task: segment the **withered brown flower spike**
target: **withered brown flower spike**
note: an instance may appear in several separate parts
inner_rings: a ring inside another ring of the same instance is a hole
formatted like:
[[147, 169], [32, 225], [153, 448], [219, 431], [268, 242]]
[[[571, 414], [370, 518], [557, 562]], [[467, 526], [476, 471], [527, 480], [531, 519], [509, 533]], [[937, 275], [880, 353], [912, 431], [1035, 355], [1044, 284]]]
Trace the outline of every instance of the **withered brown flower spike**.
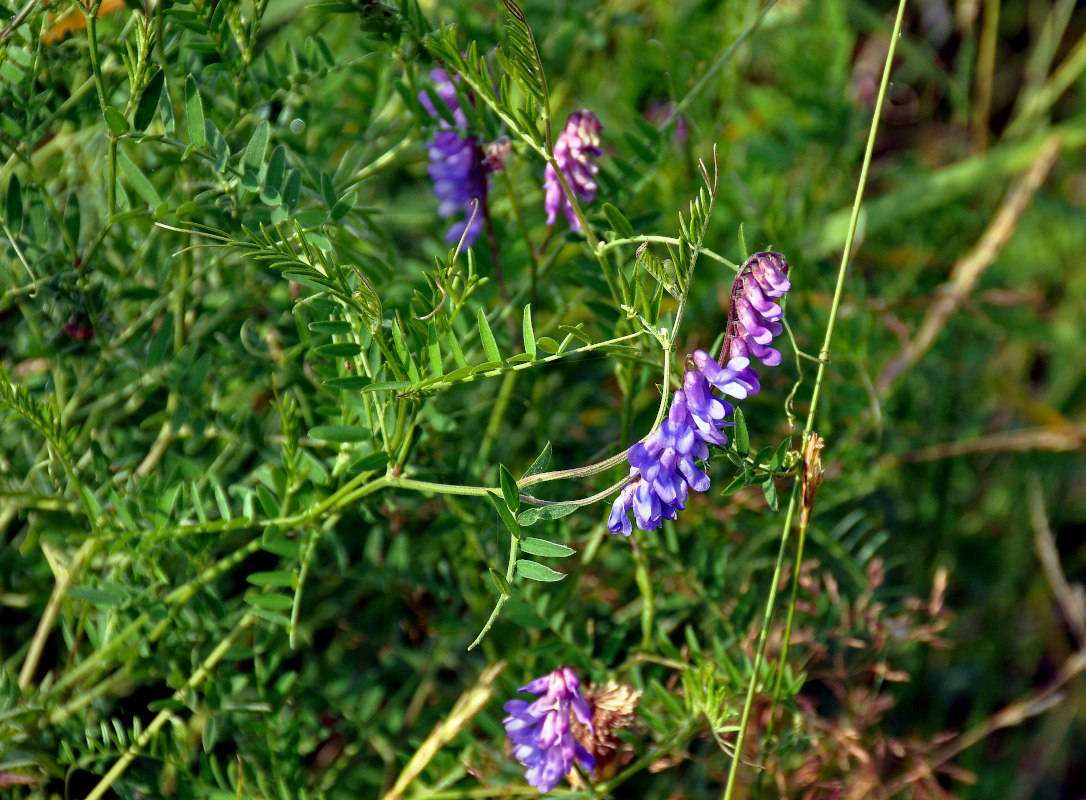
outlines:
[[[572, 733], [595, 759], [594, 777], [596, 781], [604, 780], [614, 775], [621, 765], [619, 750], [622, 743], [615, 731], [628, 727], [634, 720], [636, 707], [642, 692], [631, 685], [610, 681], [602, 686], [591, 685], [583, 693], [591, 712], [591, 729], [579, 722], [574, 716], [571, 720]], [[574, 772], [569, 778], [577, 789], [578, 777]]]

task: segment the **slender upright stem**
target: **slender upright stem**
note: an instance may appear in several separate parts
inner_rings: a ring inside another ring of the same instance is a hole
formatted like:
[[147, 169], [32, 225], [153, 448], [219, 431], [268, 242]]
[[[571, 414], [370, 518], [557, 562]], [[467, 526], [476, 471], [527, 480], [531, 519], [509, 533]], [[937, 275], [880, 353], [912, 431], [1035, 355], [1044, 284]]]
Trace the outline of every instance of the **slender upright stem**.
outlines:
[[[827, 368], [832, 340], [849, 264], [861, 205], [895, 50], [907, 0], [900, 0], [890, 42], [862, 165], [822, 347], [819, 354], [819, 364], [803, 439], [812, 432]], [[754, 693], [762, 667], [771, 620], [783, 570], [783, 564], [799, 493], [799, 481], [793, 486], [781, 536], [781, 541], [767, 600], [765, 615], [756, 650], [732, 760], [723, 797], [728, 800], [732, 797], [746, 733], [748, 728]], [[802, 550], [797, 550], [796, 561], [802, 561]], [[788, 644], [787, 636], [782, 644], [786, 655]]]
[[[498, 618], [503, 607], [510, 597], [502, 591], [492, 612], [477, 637], [468, 647], [469, 651], [475, 648], [484, 638]], [[519, 541], [511, 532], [510, 537], [510, 549], [506, 573], [506, 582], [512, 583], [515, 571], [515, 566], [519, 550]]]
[[805, 435], [812, 432], [825, 375], [829, 362], [832, 339], [844, 289], [845, 280], [850, 262], [857, 224], [884, 101], [889, 81], [890, 72], [907, 0], [900, 0], [881, 81], [851, 214], [823, 343], [819, 353], [818, 367], [808, 416], [805, 428]]

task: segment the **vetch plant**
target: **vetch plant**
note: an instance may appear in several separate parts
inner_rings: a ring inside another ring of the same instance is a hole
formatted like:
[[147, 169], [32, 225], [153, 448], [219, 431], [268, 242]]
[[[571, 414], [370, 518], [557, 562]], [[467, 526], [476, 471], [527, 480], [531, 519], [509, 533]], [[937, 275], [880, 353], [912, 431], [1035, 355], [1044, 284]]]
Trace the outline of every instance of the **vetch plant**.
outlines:
[[630, 509], [641, 531], [657, 530], [663, 519], [675, 519], [685, 505], [689, 489], [702, 493], [709, 489], [710, 477], [697, 466], [696, 460], [705, 461], [709, 458], [709, 445], [722, 446], [729, 442], [722, 428], [736, 424], [725, 419], [733, 413], [734, 405], [713, 395], [710, 386], [739, 401], [759, 392], [760, 384], [747, 356], [753, 352], [768, 366], [780, 364], [780, 353], [767, 346], [781, 330], [782, 307], [767, 298], [780, 299], [790, 289], [787, 261], [778, 253], [762, 252], [750, 257], [740, 269], [734, 285], [726, 338], [721, 355], [722, 367], [701, 349], [691, 356], [695, 367], [684, 372], [681, 388], [674, 394], [666, 422], [629, 450], [630, 481], [614, 502], [607, 526], [612, 533], [631, 534]]
[[[92, 2], [61, 25], [41, 3], [0, 10], [0, 475], [0, 784], [21, 800], [58, 796], [373, 797], [394, 800], [564, 791], [588, 797], [620, 796], [633, 781], [644, 796], [735, 797], [876, 786], [934, 792], [954, 765], [939, 741], [895, 734], [890, 683], [921, 673], [915, 693], [934, 685], [913, 652], [942, 635], [941, 587], [927, 617], [892, 614], [901, 573], [878, 568], [912, 558], [899, 541], [938, 559], [947, 541], [892, 535], [914, 506], [950, 517], [963, 482], [892, 485], [926, 435], [954, 437], [940, 403], [967, 417], [970, 437], [992, 424], [954, 394], [902, 380], [889, 403], [866, 369], [887, 359], [919, 298], [902, 295], [911, 261], [938, 264], [921, 241], [897, 242], [897, 216], [971, 189], [1033, 157], [1029, 137], [973, 155], [963, 169], [903, 182], [892, 142], [884, 159], [889, 196], [867, 206], [868, 244], [902, 265], [892, 280], [872, 262], [855, 294], [845, 280], [874, 142], [873, 124], [850, 217], [834, 176], [853, 169], [866, 110], [851, 107], [846, 85], [856, 49], [843, 15], [807, 5], [680, 4], [644, 8], [592, 30], [568, 8], [550, 9], [538, 42], [520, 5], [440, 4], [441, 21], [412, 1], [287, 7], [179, 2], [144, 6]], [[1069, 281], [1035, 293], [1046, 313], [1031, 321], [1038, 403], [1047, 372], [1060, 373], [1062, 403], [1046, 417], [1073, 420], [1077, 360], [1057, 353], [1058, 296], [1078, 297]], [[971, 67], [947, 74], [945, 101], [958, 119], [984, 118], [959, 106]], [[1046, 158], [1079, 141], [1071, 115], [1045, 147]], [[902, 746], [908, 757], [890, 781], [872, 760]], [[857, 746], [836, 698], [861, 720], [873, 747]], [[983, 350], [989, 330], [953, 339], [971, 355]], [[1026, 186], [1037, 192], [1052, 160], [1031, 165]], [[1076, 654], [1042, 700], [1078, 676]], [[879, 36], [890, 28], [861, 8], [862, 24]], [[845, 242], [835, 284], [824, 261]], [[1052, 579], [1070, 619], [1075, 593]], [[647, 119], [637, 109], [656, 97], [667, 109]], [[946, 252], [971, 245], [950, 225]], [[1044, 71], [1042, 51], [1030, 58], [1031, 81]], [[1061, 30], [1059, 3], [1043, 30]], [[1074, 232], [1058, 213], [1044, 224]], [[803, 349], [824, 324], [819, 351]]]

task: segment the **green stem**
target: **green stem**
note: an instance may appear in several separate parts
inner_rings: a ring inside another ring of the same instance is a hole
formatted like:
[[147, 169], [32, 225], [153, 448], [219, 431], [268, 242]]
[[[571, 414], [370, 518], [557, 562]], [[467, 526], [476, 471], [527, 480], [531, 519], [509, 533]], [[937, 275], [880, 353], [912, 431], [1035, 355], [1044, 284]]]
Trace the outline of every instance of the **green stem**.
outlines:
[[414, 439], [414, 435], [418, 425], [418, 413], [412, 413], [407, 429], [399, 448], [399, 453], [393, 468], [393, 474], [398, 475], [402, 473], [405, 463], [413, 448]]
[[[77, 682], [140, 630], [151, 618], [149, 614], [143, 613], [63, 677], [49, 689], [51, 694], [56, 694]], [[227, 571], [261, 548], [262, 539], [257, 537], [235, 552], [219, 560], [195, 578], [170, 592], [163, 600], [167, 606], [186, 603], [200, 587]], [[69, 717], [75, 710], [67, 705], [58, 708], [50, 717], [50, 724], [59, 724]], [[165, 630], [166, 620], [162, 620], [148, 636], [147, 641], [156, 641]]]
[[[860, 210], [895, 51], [907, 0], [900, 0], [892, 33], [865, 151], [836, 282], [835, 289], [822, 347], [819, 354], [819, 364], [803, 439], [804, 443], [813, 430], [830, 355], [830, 349], [851, 255]], [[732, 759], [723, 798], [729, 800], [733, 793], [755, 691], [762, 665], [785, 555], [799, 495], [799, 480], [793, 486], [781, 536], [781, 541], [767, 600], [765, 615], [759, 638], [735, 744], [735, 752]], [[787, 637], [783, 642], [782, 663], [786, 656], [789, 643]], [[802, 562], [802, 550], [797, 548], [796, 563]], [[773, 723], [771, 718], [767, 726], [767, 736]]]
[[[104, 116], [108, 103], [98, 52], [97, 35], [97, 19], [102, 0], [95, 0], [88, 11], [84, 11], [87, 23], [88, 41], [88, 52], [99, 100], [100, 108]], [[111, 129], [109, 135], [107, 205], [108, 216], [112, 217], [116, 210], [117, 139]]]
[[[509, 597], [502, 592], [490, 616], [476, 638], [468, 647], [469, 651], [476, 647], [485, 637], [499, 616], [502, 609]], [[511, 532], [510, 537], [510, 549], [505, 581], [511, 583], [514, 577], [515, 566], [519, 549], [519, 541]]]
[[129, 662], [124, 664], [117, 670], [89, 688], [81, 688], [78, 694], [69, 702], [61, 706], [49, 716], [49, 721], [52, 726], [68, 718], [119, 686], [132, 681], [132, 666], [134, 662]]
[[485, 497], [488, 492], [500, 492], [500, 487], [468, 486], [417, 480], [404, 477], [389, 477], [387, 483], [390, 487], [433, 492], [439, 494]]
[[107, 193], [107, 214], [110, 218], [115, 214], [117, 202], [116, 182], [117, 168], [117, 153], [118, 141], [111, 133], [108, 148], [108, 169], [107, 178], [108, 182]]
[[98, 55], [96, 30], [98, 13], [103, 0], [95, 0], [89, 10], [84, 9], [84, 15], [86, 19], [89, 44], [89, 56], [100, 103], [100, 109], [104, 112], [107, 104], [105, 87]]
[[607, 252], [602, 249], [601, 244], [592, 231], [588, 224], [576, 195], [572, 190], [563, 171], [552, 154], [547, 154], [547, 160], [557, 175], [565, 196], [571, 206], [585, 236], [590, 250], [595, 254], [600, 265], [611, 294], [616, 304], [621, 306], [624, 302], [610, 264]]
[[1086, 32], [1076, 42], [1071, 52], [1037, 92], [1030, 96], [1019, 115], [1006, 130], [1004, 139], [1014, 138], [1035, 124], [1038, 118], [1048, 110], [1086, 70]]
[[646, 651], [650, 649], [652, 641], [652, 633], [654, 621], [655, 598], [651, 575], [645, 555], [637, 544], [634, 538], [629, 539], [636, 563], [635, 581], [642, 595], [641, 624], [641, 649]]
[[87, 539], [66, 566], [61, 567], [52, 593], [35, 631], [18, 677], [18, 687], [24, 691], [28, 688], [39, 663], [47, 639], [58, 614], [68, 588], [84, 563], [91, 558], [99, 543], [97, 539]]
[[779, 701], [790, 640], [792, 632], [798, 595], [802, 564], [801, 558], [804, 547], [808, 525], [801, 520], [797, 543], [797, 555], [793, 568], [791, 595], [786, 618], [785, 631], [774, 684], [767, 736], [772, 731], [772, 722]]
[[[608, 252], [613, 249], [626, 245], [645, 243], [660, 243], [678, 246], [680, 242], [680, 238], [655, 235], [636, 235], [632, 237], [615, 239], [601, 244], [599, 249], [603, 252]], [[738, 271], [739, 266], [728, 259], [707, 248], [701, 247], [698, 252], [711, 259], [727, 266], [734, 271]]]
[[344, 194], [364, 183], [371, 177], [392, 164], [399, 152], [415, 143], [411, 137], [404, 138], [377, 157], [370, 161], [358, 171], [344, 189]]
[[[508, 373], [533, 369], [545, 364], [556, 362], [568, 356], [580, 355], [623, 342], [641, 336], [644, 331], [638, 330], [631, 333], [611, 339], [586, 345], [572, 351], [562, 351], [540, 358], [511, 365], [504, 364], [493, 369], [460, 378], [454, 383], [467, 383], [478, 379], [494, 377]], [[421, 381], [404, 390], [404, 396], [423, 388], [430, 389], [442, 385], [444, 378]]]
[[640, 774], [656, 761], [675, 752], [675, 748], [689, 737], [696, 726], [691, 720], [685, 720], [681, 726], [666, 740], [627, 766], [615, 776], [600, 784], [596, 787], [598, 794], [605, 797], [612, 794], [615, 788], [636, 775]]
[[319, 531], [315, 529], [310, 532], [301, 560], [298, 576], [298, 584], [292, 602], [290, 618], [290, 623], [288, 629], [289, 645], [292, 650], [296, 650], [296, 633], [303, 591], [313, 553], [320, 536]]
[[394, 375], [396, 380], [405, 380], [407, 376], [402, 372], [398, 361], [389, 350], [388, 345], [384, 338], [382, 329], [378, 328], [373, 334], [373, 338], [379, 349], [384, 357], [385, 363], [388, 364]]
[[17, 259], [21, 264], [27, 273], [31, 280], [31, 289], [27, 294], [30, 299], [37, 297], [37, 281], [39, 280], [23, 253], [14, 235], [9, 228], [6, 220], [0, 218], [0, 229], [2, 229], [8, 241], [15, 252]]
[[28, 0], [16, 15], [15, 15], [0, 33], [0, 43], [6, 40], [21, 25], [38, 3], [40, 0]]

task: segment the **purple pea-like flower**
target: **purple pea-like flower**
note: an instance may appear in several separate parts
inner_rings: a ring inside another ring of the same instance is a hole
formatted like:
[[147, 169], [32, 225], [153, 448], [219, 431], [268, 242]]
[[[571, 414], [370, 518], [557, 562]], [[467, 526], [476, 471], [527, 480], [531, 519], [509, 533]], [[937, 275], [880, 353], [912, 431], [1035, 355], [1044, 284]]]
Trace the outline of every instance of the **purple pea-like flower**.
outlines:
[[[571, 190], [581, 201], [588, 202], [594, 201], [598, 186], [595, 177], [600, 168], [595, 160], [601, 156], [603, 151], [600, 145], [602, 126], [594, 113], [587, 110], [577, 110], [570, 115], [564, 128], [558, 135], [554, 147], [554, 156]], [[552, 165], [548, 164], [545, 169], [544, 189], [545, 193], [544, 207], [546, 212], [548, 225], [555, 224], [558, 211], [561, 207], [573, 232], [581, 231], [581, 225], [568, 198], [563, 191], [558, 174]]]
[[509, 715], [502, 722], [513, 745], [513, 754], [526, 769], [526, 781], [543, 793], [550, 791], [573, 767], [575, 760], [590, 771], [595, 767], [595, 759], [575, 737], [571, 731], [570, 714], [573, 713], [581, 724], [592, 730], [590, 709], [580, 690], [580, 681], [569, 667], [561, 666], [553, 671], [532, 681], [517, 691], [541, 695], [531, 703], [518, 698], [511, 699], [503, 706]]
[[753, 255], [741, 268], [733, 288], [726, 349], [727, 361], [721, 365], [702, 349], [692, 353], [693, 368], [684, 372], [683, 387], [674, 394], [667, 420], [644, 441], [633, 445], [628, 452], [631, 480], [614, 501], [608, 520], [608, 531], [628, 536], [633, 531], [629, 513], [642, 531], [653, 531], [666, 519], [674, 519], [685, 506], [689, 491], [705, 492], [711, 481], [696, 463], [709, 457], [708, 445], [724, 446], [728, 440], [722, 429], [734, 424], [725, 420], [735, 411], [732, 404], [712, 394], [713, 387], [732, 399], [742, 400], [761, 391], [757, 373], [751, 365], [751, 355], [769, 367], [781, 363], [781, 353], [768, 345], [782, 332], [783, 309], [772, 300], [780, 299], [790, 288], [787, 262], [779, 253], [764, 252]]
[[[439, 119], [438, 128], [429, 146], [430, 165], [427, 170], [433, 182], [433, 194], [440, 200], [438, 211], [439, 217], [446, 218], [463, 211], [465, 219], [452, 225], [446, 234], [445, 241], [450, 244], [459, 241], [462, 235], [466, 246], [471, 246], [483, 228], [481, 209], [472, 216], [474, 199], [485, 204], [487, 190], [486, 173], [483, 151], [477, 139], [467, 132], [468, 125], [465, 113], [459, 104], [455, 86], [443, 70], [435, 69], [430, 72], [438, 98], [451, 110], [456, 125], [451, 127], [445, 119]], [[421, 92], [418, 99], [430, 115], [437, 118], [438, 113], [428, 93]]]
[[733, 356], [723, 368], [703, 350], [698, 350], [693, 355], [692, 359], [699, 372], [704, 376], [708, 384], [718, 389], [725, 394], [740, 400], [759, 393], [760, 385], [756, 371], [750, 365], [750, 360], [745, 356]]

